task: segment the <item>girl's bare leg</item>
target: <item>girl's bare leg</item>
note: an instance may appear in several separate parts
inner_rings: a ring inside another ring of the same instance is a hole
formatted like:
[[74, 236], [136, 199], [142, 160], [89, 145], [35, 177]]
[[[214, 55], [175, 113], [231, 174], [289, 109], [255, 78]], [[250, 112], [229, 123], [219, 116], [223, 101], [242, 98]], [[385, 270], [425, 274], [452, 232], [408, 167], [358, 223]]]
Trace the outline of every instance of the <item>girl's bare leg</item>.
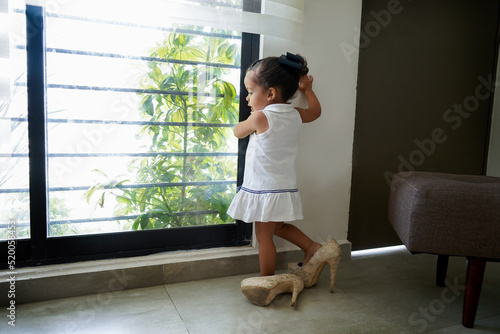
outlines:
[[261, 276], [275, 275], [276, 255], [276, 248], [273, 240], [273, 236], [276, 235], [296, 245], [303, 250], [305, 255], [303, 264], [306, 264], [314, 254], [322, 245], [313, 241], [299, 229], [295, 226], [290, 224], [286, 224], [282, 222], [255, 222], [255, 229], [256, 235], [259, 245], [259, 256], [260, 272]]
[[304, 259], [303, 264], [306, 264], [314, 254], [322, 245], [313, 241], [297, 227], [291, 224], [284, 223], [277, 227], [274, 233], [278, 236], [294, 244], [303, 250], [305, 255]]
[[259, 253], [260, 275], [264, 276], [275, 275], [276, 255], [276, 248], [274, 244], [273, 237], [276, 230], [284, 223], [276, 222], [255, 222], [255, 231], [258, 242], [259, 249]]

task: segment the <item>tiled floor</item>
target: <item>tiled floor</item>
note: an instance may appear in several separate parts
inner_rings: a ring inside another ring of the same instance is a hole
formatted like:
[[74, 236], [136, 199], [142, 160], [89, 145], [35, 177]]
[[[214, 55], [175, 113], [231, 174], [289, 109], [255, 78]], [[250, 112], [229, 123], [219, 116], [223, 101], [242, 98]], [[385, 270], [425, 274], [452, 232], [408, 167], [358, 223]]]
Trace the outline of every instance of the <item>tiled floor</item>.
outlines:
[[322, 277], [317, 286], [305, 290], [299, 295], [295, 309], [289, 306], [290, 294], [279, 295], [269, 307], [259, 307], [252, 304], [241, 294], [239, 285], [241, 280], [252, 275], [244, 275], [190, 282], [110, 293], [105, 291], [96, 295], [19, 305], [16, 310], [16, 328], [9, 327], [5, 318], [0, 322], [0, 332], [5, 333], [188, 333], [196, 334], [223, 333], [432, 333], [500, 333], [500, 263], [488, 262], [474, 330], [461, 327], [461, 319], [465, 270], [465, 258], [451, 258], [448, 274], [449, 285], [443, 289], [434, 285], [435, 257], [430, 255], [411, 255], [404, 249], [399, 248], [379, 255], [354, 255], [352, 260], [343, 262], [339, 266], [335, 294], [328, 293], [328, 270], [324, 270]]

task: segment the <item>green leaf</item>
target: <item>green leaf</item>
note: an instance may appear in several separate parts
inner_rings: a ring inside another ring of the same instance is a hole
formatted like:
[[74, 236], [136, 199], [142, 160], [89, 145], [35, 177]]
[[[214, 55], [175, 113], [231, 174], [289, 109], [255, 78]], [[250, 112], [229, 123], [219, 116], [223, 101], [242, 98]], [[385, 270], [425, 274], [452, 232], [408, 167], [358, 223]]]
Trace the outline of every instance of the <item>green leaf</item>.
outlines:
[[149, 214], [144, 214], [140, 216], [140, 225], [142, 230], [148, 229], [147, 228], [150, 222], [149, 217], [150, 219]]
[[182, 151], [182, 147], [180, 143], [176, 141], [172, 141], [171, 143], [170, 141], [170, 146], [176, 150], [178, 151]]
[[147, 95], [142, 101], [141, 110], [152, 117], [154, 113], [153, 100], [153, 99], [152, 95]]
[[98, 185], [93, 186], [87, 190], [84, 194], [84, 196], [88, 204], [90, 203], [90, 200], [92, 196], [95, 192], [96, 191], [102, 189], [102, 184], [96, 184]]
[[141, 216], [137, 217], [134, 221], [134, 222], [132, 226], [133, 230], [138, 230], [139, 228], [139, 227], [141, 220]]
[[238, 50], [238, 49], [237, 45], [233, 44], [226, 50], [225, 55], [227, 59], [234, 59], [237, 54]]
[[152, 78], [157, 84], [162, 82], [163, 80], [163, 76], [161, 70], [158, 66], [155, 66], [153, 69], [152, 74]]
[[102, 208], [104, 207], [105, 193], [104, 191], [101, 196], [99, 201], [98, 202], [99, 206]]
[[172, 76], [167, 76], [163, 81], [160, 86], [161, 89], [165, 90], [169, 90], [175, 87], [175, 78]]
[[181, 74], [180, 79], [180, 83], [185, 86], [188, 81], [190, 77], [190, 72], [188, 71], [183, 71]]

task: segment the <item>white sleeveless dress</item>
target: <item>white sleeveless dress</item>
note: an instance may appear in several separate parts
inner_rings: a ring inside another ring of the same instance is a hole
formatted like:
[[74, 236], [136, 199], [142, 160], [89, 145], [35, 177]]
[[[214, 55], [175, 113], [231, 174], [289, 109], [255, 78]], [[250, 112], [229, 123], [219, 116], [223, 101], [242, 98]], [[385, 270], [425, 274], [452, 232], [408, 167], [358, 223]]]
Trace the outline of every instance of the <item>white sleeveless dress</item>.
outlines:
[[267, 106], [264, 110], [255, 112], [263, 112], [266, 116], [270, 127], [266, 132], [259, 134], [251, 133], [246, 155], [243, 184], [235, 196], [227, 212], [232, 218], [241, 220], [245, 222], [285, 222], [303, 219], [301, 199], [298, 190], [295, 164], [297, 153], [298, 139], [302, 121], [298, 111], [289, 104], [275, 104]]

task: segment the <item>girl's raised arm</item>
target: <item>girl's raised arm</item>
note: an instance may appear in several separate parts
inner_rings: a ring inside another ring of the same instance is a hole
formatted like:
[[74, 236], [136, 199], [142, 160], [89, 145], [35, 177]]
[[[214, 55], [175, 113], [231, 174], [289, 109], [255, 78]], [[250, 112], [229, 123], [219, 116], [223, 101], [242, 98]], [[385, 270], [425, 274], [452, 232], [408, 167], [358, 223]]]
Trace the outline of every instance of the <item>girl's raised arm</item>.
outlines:
[[308, 104], [308, 108], [296, 108], [298, 111], [302, 119], [302, 122], [305, 123], [311, 122], [315, 120], [320, 117], [321, 113], [321, 105], [316, 95], [312, 89], [313, 77], [310, 75], [306, 75], [302, 77], [299, 83], [299, 90], [303, 92], [306, 98]]

